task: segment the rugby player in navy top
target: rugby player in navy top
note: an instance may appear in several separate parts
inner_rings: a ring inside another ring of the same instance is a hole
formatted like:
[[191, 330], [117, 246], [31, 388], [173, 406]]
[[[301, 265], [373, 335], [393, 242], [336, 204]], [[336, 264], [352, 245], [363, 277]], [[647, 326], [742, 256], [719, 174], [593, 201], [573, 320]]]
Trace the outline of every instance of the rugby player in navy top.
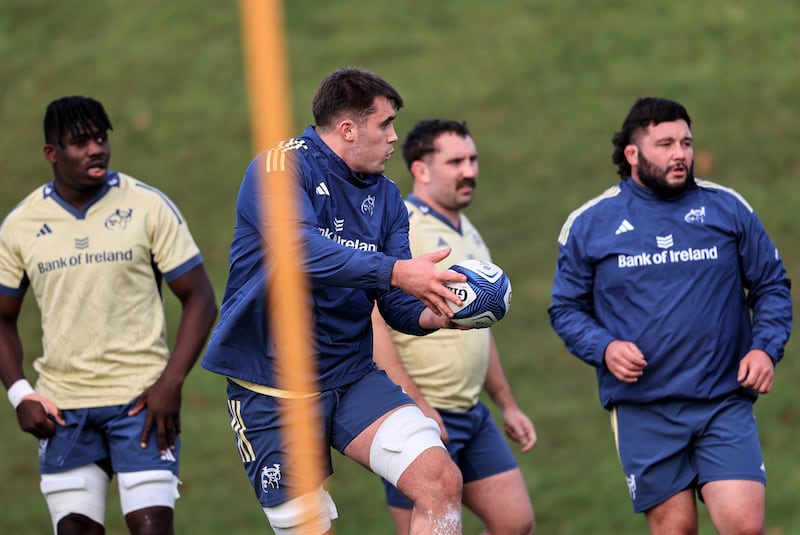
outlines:
[[[315, 125], [254, 159], [245, 173], [238, 197], [229, 275], [219, 318], [201, 365], [228, 378], [228, 406], [239, 452], [253, 488], [272, 528], [279, 534], [319, 534], [329, 532], [337, 508], [321, 484], [331, 472], [330, 446], [397, 486], [415, 504], [410, 533], [460, 534], [461, 476], [442, 443], [436, 422], [424, 416], [406, 393], [377, 368], [372, 358], [371, 310], [376, 301], [387, 322], [400, 331], [421, 336], [443, 327], [455, 327], [448, 301], [459, 301], [442, 283], [466, 278], [455, 273], [437, 269], [434, 265], [450, 252], [446, 249], [411, 259], [408, 237], [408, 215], [397, 186], [382, 174], [397, 139], [393, 121], [403, 101], [396, 89], [372, 72], [348, 67], [329, 74], [322, 81], [311, 103]], [[263, 253], [264, 227], [274, 224], [272, 212], [259, 206], [261, 180], [284, 180], [288, 172], [294, 173], [292, 202], [296, 202], [305, 272], [309, 280], [317, 392], [296, 392], [283, 389], [275, 365], [275, 337], [269, 326], [266, 292], [271, 278]], [[292, 465], [285, 454], [279, 410], [285, 404], [300, 403], [316, 397], [324, 425], [319, 433], [327, 463], [327, 474], [320, 474], [319, 487], [312, 495], [294, 497], [299, 468]], [[311, 519], [306, 514], [309, 500], [325, 504]]]
[[669, 99], [648, 97], [636, 100], [615, 137], [613, 158], [622, 181], [570, 214], [563, 227], [549, 313], [552, 324], [570, 352], [596, 368], [601, 402], [611, 413], [617, 447], [635, 512], [644, 512], [651, 534], [698, 533], [697, 492], [704, 502], [718, 534], [765, 534], [765, 469], [753, 407], [756, 397], [772, 389], [775, 364], [782, 358], [792, 325], [791, 287], [781, 257], [752, 208], [736, 191], [693, 176], [693, 142], [690, 117], [682, 105]]

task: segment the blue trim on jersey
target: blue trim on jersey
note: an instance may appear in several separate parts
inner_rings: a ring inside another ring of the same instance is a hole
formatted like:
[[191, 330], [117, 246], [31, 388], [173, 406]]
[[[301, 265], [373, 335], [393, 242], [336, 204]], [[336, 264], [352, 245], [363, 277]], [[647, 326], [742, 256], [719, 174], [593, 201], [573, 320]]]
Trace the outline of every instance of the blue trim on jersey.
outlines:
[[0, 285], [0, 294], [10, 297], [18, 299], [22, 299], [27, 291], [28, 285], [23, 280], [19, 288], [11, 288], [6, 286]]
[[447, 226], [455, 231], [460, 235], [462, 235], [462, 229], [453, 225], [450, 220], [430, 206], [421, 199], [413, 194], [409, 194], [406, 198], [407, 201], [417, 207], [422, 212], [433, 216]]
[[164, 279], [168, 282], [170, 282], [185, 274], [203, 263], [203, 258], [201, 254], [197, 254], [179, 266], [172, 270], [163, 274]]
[[156, 194], [161, 197], [171, 210], [174, 214], [181, 225], [184, 223], [183, 219], [177, 207], [163, 192], [156, 188], [143, 183], [136, 183], [135, 186], [146, 190]]
[[99, 192], [95, 196], [82, 210], [78, 210], [71, 205], [58, 194], [55, 188], [55, 181], [52, 181], [44, 186], [43, 191], [43, 197], [46, 198], [50, 197], [58, 204], [77, 219], [84, 220], [89, 209], [107, 194], [111, 187], [119, 187], [120, 183], [118, 172], [108, 170], [105, 183]]
[[[737, 379], [739, 361], [750, 349], [763, 349], [777, 362], [782, 358], [792, 325], [792, 303], [790, 285], [782, 260], [755, 213], [732, 191], [701, 180], [675, 199], [664, 200], [628, 179], [571, 214], [563, 228], [549, 314], [553, 326], [570, 352], [596, 368], [602, 405], [608, 407], [618, 403], [643, 403], [667, 399], [706, 399], [724, 396], [741, 389]], [[622, 383], [603, 365], [606, 346], [615, 338], [637, 343], [647, 361], [643, 376], [635, 383]]]
[[279, 386], [273, 370], [274, 347], [268, 317], [265, 285], [269, 284], [269, 269], [264, 266], [263, 231], [276, 223], [260, 207], [263, 179], [282, 178], [296, 170], [296, 178], [289, 198], [270, 201], [296, 203], [301, 249], [296, 255], [306, 262], [297, 268], [305, 270], [309, 284], [319, 388], [323, 390], [349, 384], [372, 369], [372, 336], [370, 314], [376, 300], [388, 323], [395, 329], [412, 334], [426, 334], [417, 323], [424, 304], [400, 290], [390, 288], [391, 271], [397, 259], [411, 258], [408, 237], [408, 213], [396, 185], [384, 175], [357, 175], [319, 138], [313, 127], [307, 127], [301, 138], [292, 138], [253, 159], [246, 172], [237, 199], [234, 235], [230, 250], [230, 270], [220, 310], [220, 319], [210, 338], [201, 366], [211, 371], [264, 385]]

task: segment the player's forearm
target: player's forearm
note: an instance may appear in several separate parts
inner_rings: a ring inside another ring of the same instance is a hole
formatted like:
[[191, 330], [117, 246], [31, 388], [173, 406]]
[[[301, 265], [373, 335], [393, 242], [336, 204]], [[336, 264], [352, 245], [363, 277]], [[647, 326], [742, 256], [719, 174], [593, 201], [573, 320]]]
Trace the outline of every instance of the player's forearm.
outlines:
[[23, 350], [20, 338], [16, 330], [1, 322], [0, 323], [0, 377], [6, 389], [19, 379], [24, 378], [23, 363]]
[[501, 366], [498, 349], [495, 342], [494, 336], [490, 334], [490, 350], [487, 374], [484, 383], [484, 389], [496, 405], [503, 410], [513, 409], [517, 407], [510, 385]]

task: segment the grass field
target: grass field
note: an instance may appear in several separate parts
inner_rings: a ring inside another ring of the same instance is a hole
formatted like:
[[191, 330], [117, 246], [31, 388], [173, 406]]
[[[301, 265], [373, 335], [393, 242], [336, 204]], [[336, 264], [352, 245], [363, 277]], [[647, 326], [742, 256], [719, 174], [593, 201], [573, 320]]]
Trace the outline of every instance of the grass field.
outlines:
[[[610, 140], [636, 96], [657, 95], [681, 100], [693, 116], [699, 175], [738, 189], [754, 206], [782, 252], [793, 280], [800, 276], [800, 155], [800, 75], [800, 9], [781, 0], [716, 0], [661, 3], [589, 0], [338, 1], [294, 0], [285, 4], [294, 114], [297, 131], [310, 121], [310, 100], [322, 75], [351, 64], [377, 71], [395, 84], [407, 101], [396, 122], [401, 137], [420, 117], [443, 116], [467, 120], [479, 146], [482, 172], [477, 200], [468, 213], [492, 247], [495, 261], [506, 269], [514, 285], [514, 306], [495, 332], [507, 373], [520, 403], [536, 423], [540, 443], [529, 454], [517, 455], [533, 498], [541, 535], [645, 533], [644, 519], [632, 514], [624, 480], [616, 458], [606, 413], [599, 407], [593, 371], [568, 354], [550, 328], [546, 313], [556, 253], [556, 236], [568, 212], [615, 181]], [[41, 154], [41, 120], [48, 101], [67, 94], [89, 94], [104, 102], [114, 124], [112, 166], [161, 188], [180, 206], [192, 228], [220, 297], [225, 279], [234, 201], [242, 172], [252, 154], [236, 2], [165, 2], [0, 0], [0, 195], [0, 217], [51, 174]], [[239, 464], [226, 418], [223, 380], [197, 367], [185, 386], [181, 501], [175, 514], [178, 534], [263, 533], [268, 528]], [[778, 370], [775, 390], [756, 404], [769, 477], [767, 509], [770, 535], [800, 534], [800, 516], [795, 503], [800, 481], [796, 449], [800, 436], [796, 383], [800, 378], [799, 350], [793, 339]], [[38, 490], [35, 439], [20, 432], [10, 407], [0, 409], [0, 473], [0, 534], [47, 533], [50, 519]], [[335, 456], [336, 473], [329, 483], [342, 517], [335, 524], [336, 534], [392, 533], [379, 482], [352, 462]], [[40, 350], [38, 313], [29, 294], [21, 323], [28, 367]], [[407, 192], [410, 182], [399, 158], [392, 160], [386, 172]], [[108, 506], [108, 533], [125, 533], [115, 497]], [[464, 533], [478, 533], [481, 527], [468, 514]], [[166, 306], [175, 327], [176, 302], [168, 297]], [[703, 511], [702, 533], [713, 533]]]

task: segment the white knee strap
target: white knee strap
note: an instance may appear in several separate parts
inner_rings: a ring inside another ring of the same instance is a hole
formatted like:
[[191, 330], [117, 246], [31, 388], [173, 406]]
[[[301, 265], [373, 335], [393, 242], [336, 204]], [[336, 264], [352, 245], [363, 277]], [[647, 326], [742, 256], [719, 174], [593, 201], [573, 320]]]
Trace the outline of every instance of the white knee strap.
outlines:
[[48, 506], [51, 516], [55, 534], [58, 522], [68, 514], [75, 513], [83, 515], [103, 526], [109, 477], [102, 468], [93, 463], [70, 470], [53, 474], [42, 474], [40, 482], [40, 489]]
[[179, 497], [178, 486], [180, 481], [170, 470], [149, 470], [145, 471], [118, 473], [119, 490], [121, 509], [124, 516], [132, 511], [150, 507], [162, 506], [174, 509], [175, 501]]
[[441, 431], [436, 421], [425, 416], [417, 406], [405, 406], [395, 411], [382, 423], [377, 432], [370, 449], [370, 469], [394, 485], [396, 484], [402, 474], [415, 459], [424, 451], [432, 447], [446, 448], [441, 439]]
[[338, 518], [338, 512], [330, 494], [320, 486], [316, 491], [293, 499], [276, 506], [263, 508], [268, 520], [276, 535], [320, 535], [329, 531], [331, 527], [331, 520]]

